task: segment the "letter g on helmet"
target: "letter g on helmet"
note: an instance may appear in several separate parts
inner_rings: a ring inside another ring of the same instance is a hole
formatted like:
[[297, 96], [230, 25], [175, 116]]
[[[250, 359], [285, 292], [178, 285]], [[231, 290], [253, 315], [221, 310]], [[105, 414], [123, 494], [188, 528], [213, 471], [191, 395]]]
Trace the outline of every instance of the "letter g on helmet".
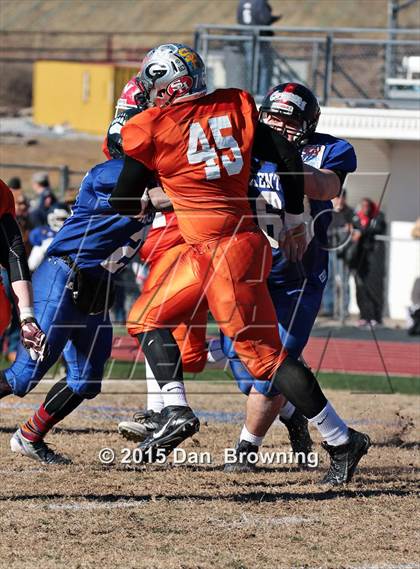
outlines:
[[205, 71], [205, 66], [199, 54], [189, 47], [183, 44], [164, 44], [152, 50], [145, 57], [136, 80], [144, 95], [153, 106], [165, 107], [171, 104], [192, 100], [207, 94]]

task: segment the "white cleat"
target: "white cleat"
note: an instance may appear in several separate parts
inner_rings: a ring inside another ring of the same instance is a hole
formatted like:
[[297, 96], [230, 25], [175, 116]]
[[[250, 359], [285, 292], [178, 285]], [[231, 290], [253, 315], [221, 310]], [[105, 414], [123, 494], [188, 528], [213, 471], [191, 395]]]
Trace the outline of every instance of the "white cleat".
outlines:
[[22, 434], [20, 429], [18, 429], [11, 438], [10, 443], [11, 451], [17, 453], [45, 464], [57, 464], [62, 465], [72, 463], [69, 459], [55, 452], [42, 440], [36, 442], [32, 442], [26, 439]]
[[151, 410], [146, 410], [135, 413], [132, 421], [123, 421], [118, 424], [118, 432], [126, 439], [137, 442], [143, 442], [158, 426], [160, 417], [160, 413], [155, 412]]

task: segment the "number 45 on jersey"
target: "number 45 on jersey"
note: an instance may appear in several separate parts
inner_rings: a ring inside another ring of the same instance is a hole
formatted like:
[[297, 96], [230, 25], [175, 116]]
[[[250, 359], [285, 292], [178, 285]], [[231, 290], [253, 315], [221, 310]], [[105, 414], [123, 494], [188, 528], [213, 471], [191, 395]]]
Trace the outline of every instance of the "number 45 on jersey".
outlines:
[[[212, 146], [207, 137], [203, 128], [199, 122], [195, 122], [190, 125], [189, 139], [189, 143], [187, 155], [189, 163], [193, 165], [201, 163], [205, 163], [204, 171], [207, 180], [213, 180], [221, 177], [221, 166], [224, 168], [229, 176], [241, 173], [243, 165], [243, 160], [240, 149], [236, 140], [232, 135], [232, 126], [229, 117], [226, 115], [208, 118], [208, 125], [211, 131], [214, 142]], [[222, 130], [227, 130], [231, 134], [222, 135]], [[230, 151], [228, 154], [226, 150]]]

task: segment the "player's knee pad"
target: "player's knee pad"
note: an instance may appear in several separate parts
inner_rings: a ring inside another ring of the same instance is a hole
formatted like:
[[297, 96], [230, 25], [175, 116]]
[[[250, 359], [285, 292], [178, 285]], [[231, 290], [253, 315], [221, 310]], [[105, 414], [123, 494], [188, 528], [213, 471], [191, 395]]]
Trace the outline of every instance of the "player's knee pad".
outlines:
[[273, 387], [295, 405], [307, 418], [311, 418], [317, 415], [325, 406], [327, 401], [315, 377], [309, 369], [300, 362], [295, 360], [288, 355], [275, 373], [272, 383]]

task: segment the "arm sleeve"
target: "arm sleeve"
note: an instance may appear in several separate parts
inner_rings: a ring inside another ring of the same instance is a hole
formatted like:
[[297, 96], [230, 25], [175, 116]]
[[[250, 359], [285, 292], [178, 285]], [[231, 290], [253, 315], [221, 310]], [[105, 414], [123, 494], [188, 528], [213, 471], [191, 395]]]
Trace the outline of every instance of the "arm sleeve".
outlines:
[[12, 214], [7, 214], [0, 218], [0, 263], [6, 268], [11, 283], [12, 282], [23, 280], [30, 281], [31, 279], [24, 245], [21, 233], [18, 225]]
[[285, 212], [293, 214], [301, 214], [304, 210], [303, 199], [304, 201], [304, 187], [303, 164], [300, 154], [296, 147], [283, 136], [263, 123], [258, 123], [255, 134], [253, 150], [253, 156], [258, 159], [272, 162], [277, 164], [280, 180], [284, 191], [285, 207]]
[[152, 177], [152, 173], [140, 162], [129, 156], [125, 156], [123, 167], [116, 185], [111, 194], [109, 202], [114, 211], [122, 215], [135, 215], [139, 213], [141, 209], [141, 198], [147, 186], [151, 183]]

